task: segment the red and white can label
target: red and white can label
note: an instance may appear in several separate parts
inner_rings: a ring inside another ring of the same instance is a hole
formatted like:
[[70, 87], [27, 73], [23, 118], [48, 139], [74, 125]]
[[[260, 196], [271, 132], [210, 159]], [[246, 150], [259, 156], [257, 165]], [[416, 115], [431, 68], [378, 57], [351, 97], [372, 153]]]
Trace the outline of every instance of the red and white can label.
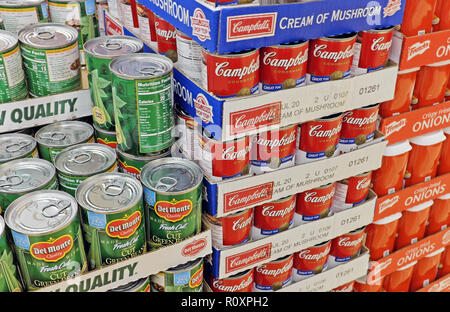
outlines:
[[228, 247], [242, 244], [250, 240], [251, 236], [251, 231], [253, 220], [253, 209], [248, 209], [241, 212], [223, 217], [216, 218], [207, 214], [204, 215], [203, 219], [205, 226], [211, 230], [213, 246], [222, 249]]
[[293, 88], [299, 86], [304, 85], [306, 80], [307, 63], [308, 57], [308, 41], [301, 44], [284, 45], [267, 47], [261, 49], [261, 82], [263, 91], [276, 91], [284, 89]]
[[296, 226], [323, 218], [327, 217], [331, 211], [332, 200], [334, 196], [335, 192], [335, 186], [336, 182], [325, 186], [307, 191], [297, 194], [296, 205], [296, 209], [294, 217], [294, 225]]
[[388, 30], [370, 31], [363, 31], [359, 32], [354, 48], [354, 55], [352, 69], [352, 75], [358, 75], [381, 69], [384, 67], [388, 60], [392, 44], [394, 29], [392, 28]]
[[254, 268], [251, 269], [226, 278], [220, 279], [215, 278], [211, 273], [210, 277], [209, 284], [212, 291], [215, 292], [253, 292], [254, 276]]
[[159, 53], [165, 55], [170, 58], [177, 56], [176, 35], [176, 28], [169, 23], [163, 19], [155, 15], [155, 21], [156, 39]]
[[368, 196], [369, 191], [371, 182], [372, 175], [372, 171], [360, 175], [349, 178], [343, 181], [338, 181], [336, 184], [336, 188], [335, 195], [332, 202], [332, 211], [335, 213], [354, 207], [361, 204], [365, 202]]
[[354, 50], [354, 44], [356, 41], [356, 35], [338, 40], [330, 38], [320, 38], [312, 40], [310, 42], [307, 77], [307, 84], [349, 78], [351, 74], [351, 68], [353, 60]]
[[250, 171], [250, 138], [246, 137], [230, 141], [220, 142], [222, 141], [211, 140], [197, 134], [198, 135], [199, 151], [200, 156], [199, 163], [200, 167], [214, 180], [222, 180], [241, 176], [248, 175]]
[[296, 200], [296, 194], [273, 202], [254, 207], [254, 223], [252, 229], [252, 239], [254, 240], [266, 237], [286, 230], [292, 227]]
[[255, 272], [255, 291], [275, 291], [289, 285], [292, 281], [291, 277], [292, 273], [293, 261], [293, 255], [289, 256], [281, 259], [266, 263], [260, 266], [256, 267]]
[[365, 228], [356, 230], [333, 239], [331, 243], [331, 247], [329, 259], [329, 268], [332, 268], [336, 266], [347, 262], [359, 256], [363, 241], [365, 230]]
[[137, 12], [139, 28], [139, 32], [142, 39], [145, 40], [151, 41], [150, 25], [149, 14], [149, 9], [143, 5], [137, 3]]
[[296, 164], [301, 164], [319, 160], [336, 156], [338, 153], [338, 147], [342, 124], [342, 114], [338, 117], [327, 119], [321, 119], [307, 122], [300, 125], [297, 137]]
[[358, 149], [359, 146], [373, 140], [375, 136], [379, 108], [379, 104], [368, 107], [354, 110], [344, 113], [342, 119], [342, 128], [339, 141], [339, 153], [346, 153]]
[[228, 55], [218, 55], [202, 50], [202, 83], [204, 88], [218, 97], [223, 98], [227, 98], [239, 96], [248, 96], [259, 92], [259, 79], [260, 65], [259, 50], [255, 49], [250, 52], [240, 54]]
[[329, 253], [331, 248], [331, 241], [318, 245], [307, 248], [295, 253], [294, 254], [293, 274], [292, 277], [294, 282], [296, 282], [307, 278], [315, 274], [323, 272], [327, 269]]
[[295, 164], [296, 142], [298, 127], [297, 125], [293, 125], [277, 130], [269, 131], [258, 134], [252, 137], [252, 145], [251, 172], [254, 173], [259, 174], [293, 166]]

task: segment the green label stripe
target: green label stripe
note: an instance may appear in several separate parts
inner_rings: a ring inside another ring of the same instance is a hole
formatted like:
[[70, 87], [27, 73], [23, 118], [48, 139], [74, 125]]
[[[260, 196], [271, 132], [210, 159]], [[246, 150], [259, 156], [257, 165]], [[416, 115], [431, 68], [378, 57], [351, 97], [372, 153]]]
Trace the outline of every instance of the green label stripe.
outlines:
[[23, 100], [27, 97], [28, 91], [23, 70], [22, 69], [22, 62], [19, 46], [10, 52], [0, 55], [0, 103]]

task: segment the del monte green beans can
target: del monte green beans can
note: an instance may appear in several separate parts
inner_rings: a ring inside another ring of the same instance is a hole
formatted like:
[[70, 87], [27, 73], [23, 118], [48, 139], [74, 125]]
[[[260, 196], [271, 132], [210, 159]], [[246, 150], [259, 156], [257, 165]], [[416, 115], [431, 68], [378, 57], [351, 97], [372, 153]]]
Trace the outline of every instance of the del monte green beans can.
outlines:
[[117, 171], [117, 163], [115, 150], [105, 145], [96, 143], [87, 143], [83, 144], [80, 144], [66, 148], [56, 155], [55, 162], [60, 189], [74, 196], [75, 196], [75, 192], [81, 182], [85, 180], [89, 177], [100, 173]]
[[18, 34], [25, 71], [28, 83], [29, 92], [32, 97], [40, 97], [60, 93], [68, 92], [77, 90], [81, 88], [80, 61], [80, 55], [78, 45], [78, 31], [72, 27], [66, 25], [50, 23], [41, 23], [32, 25], [21, 29]]
[[58, 184], [55, 167], [49, 162], [43, 159], [29, 158], [23, 158], [10, 161], [1, 165], [0, 166], [0, 214], [16, 199], [30, 192], [47, 189], [54, 190], [58, 190]]
[[143, 42], [139, 39], [129, 36], [109, 36], [99, 37], [87, 41], [84, 45], [84, 49], [86, 56], [86, 60], [88, 72], [88, 78], [93, 105], [92, 108], [94, 125], [104, 130], [115, 131], [114, 107], [112, 93], [112, 74], [109, 66], [112, 59], [120, 55], [136, 53], [142, 51], [143, 47]]
[[174, 141], [172, 134], [174, 126], [172, 78], [173, 62], [165, 56], [148, 53], [135, 53], [137, 54], [119, 56], [110, 63], [110, 68], [113, 74], [112, 85], [114, 108], [115, 124], [119, 149], [133, 155], [143, 155], [160, 151], [166, 149], [172, 145]]
[[35, 138], [38, 144], [38, 147], [40, 158], [45, 159], [53, 163], [57, 154], [66, 148], [77, 144], [94, 142], [94, 130], [92, 126], [85, 122], [69, 120], [71, 121], [63, 121], [47, 125], [39, 129], [35, 134]]
[[112, 148], [116, 149], [117, 145], [116, 131], [112, 131], [104, 130], [98, 127], [94, 124], [93, 123], [94, 130], [95, 140], [97, 143], [106, 145]]
[[86, 272], [87, 264], [84, 248], [77, 203], [72, 196], [64, 192], [53, 190], [31, 192], [21, 197], [13, 202], [5, 212], [5, 221], [9, 229], [14, 243], [14, 247], [25, 286], [27, 290], [34, 290], [54, 284]]
[[160, 152], [152, 153], [146, 155], [148, 156], [136, 156], [123, 152], [119, 149], [116, 149], [119, 169], [120, 172], [126, 173], [134, 177], [140, 181], [140, 174], [143, 167], [148, 163], [154, 160], [171, 156], [171, 150], [167, 149]]
[[37, 144], [35, 139], [31, 136], [26, 134], [16, 133], [10, 133], [6, 134], [0, 134], [0, 165], [9, 161], [21, 158], [37, 158], [38, 156]]
[[144, 202], [148, 218], [147, 222], [148, 228], [148, 243], [149, 249], [155, 249], [176, 243], [197, 234], [201, 231], [201, 215], [202, 185], [203, 175], [199, 166], [192, 161], [184, 159], [172, 157], [168, 157], [152, 161], [145, 165], [141, 172], [141, 180], [144, 187]]
[[139, 181], [122, 173], [103, 173], [89, 178], [82, 182], [77, 189], [75, 197], [81, 208], [83, 230], [88, 247], [88, 259], [90, 268], [95, 269], [137, 256], [147, 251], [146, 242], [144, 210], [142, 199], [143, 190]]
[[0, 103], [2, 103], [23, 100], [28, 96], [28, 91], [25, 78], [25, 74], [22, 65], [22, 59], [17, 36], [10, 32], [2, 30], [0, 30]]
[[175, 267], [151, 276], [151, 286], [152, 292], [202, 292], [203, 286], [203, 258], [200, 258]]
[[6, 235], [6, 231], [4, 219], [0, 215], [0, 292], [19, 292], [23, 290], [18, 270], [15, 263], [13, 253]]
[[48, 9], [46, 0], [2, 0], [0, 3], [0, 17], [3, 21], [4, 29], [16, 34], [23, 28], [32, 24], [48, 22]]

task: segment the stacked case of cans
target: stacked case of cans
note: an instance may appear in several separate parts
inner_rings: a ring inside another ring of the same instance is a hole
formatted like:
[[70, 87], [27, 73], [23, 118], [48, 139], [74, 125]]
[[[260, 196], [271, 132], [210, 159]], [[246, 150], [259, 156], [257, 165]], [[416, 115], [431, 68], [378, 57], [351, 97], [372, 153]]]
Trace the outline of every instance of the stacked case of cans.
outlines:
[[[409, 187], [416, 186], [446, 174], [450, 172], [448, 152], [450, 128], [443, 128], [388, 145], [384, 154], [381, 167], [372, 174], [372, 190], [380, 197], [397, 193]], [[396, 252], [400, 253], [412, 245], [432, 235], [446, 230], [450, 225], [450, 193], [436, 195], [433, 200], [424, 200], [419, 204], [392, 214], [376, 221], [368, 226], [365, 244], [370, 250], [370, 260], [376, 262]], [[399, 71], [394, 99], [380, 104], [380, 117], [385, 118], [441, 104], [449, 100], [450, 60], [426, 65], [420, 67]], [[348, 288], [358, 292], [412, 292], [419, 291], [442, 278], [448, 278], [450, 271], [450, 248], [445, 242], [416, 260], [410, 261], [387, 275], [376, 276], [371, 279], [366, 276], [354, 281]], [[399, 29], [403, 36], [418, 36], [450, 29], [450, 2], [443, 0], [431, 0], [423, 1], [407, 0], [403, 22]], [[449, 291], [445, 286], [436, 288], [442, 291]]]

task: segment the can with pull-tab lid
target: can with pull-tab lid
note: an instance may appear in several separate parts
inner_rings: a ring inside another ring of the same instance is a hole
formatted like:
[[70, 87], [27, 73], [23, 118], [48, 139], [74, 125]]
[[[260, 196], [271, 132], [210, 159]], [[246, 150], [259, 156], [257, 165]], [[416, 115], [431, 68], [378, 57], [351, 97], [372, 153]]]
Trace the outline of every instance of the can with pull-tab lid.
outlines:
[[38, 158], [37, 141], [31, 136], [26, 134], [16, 133], [9, 133], [0, 135], [0, 164], [2, 164], [15, 159], [26, 158]]

